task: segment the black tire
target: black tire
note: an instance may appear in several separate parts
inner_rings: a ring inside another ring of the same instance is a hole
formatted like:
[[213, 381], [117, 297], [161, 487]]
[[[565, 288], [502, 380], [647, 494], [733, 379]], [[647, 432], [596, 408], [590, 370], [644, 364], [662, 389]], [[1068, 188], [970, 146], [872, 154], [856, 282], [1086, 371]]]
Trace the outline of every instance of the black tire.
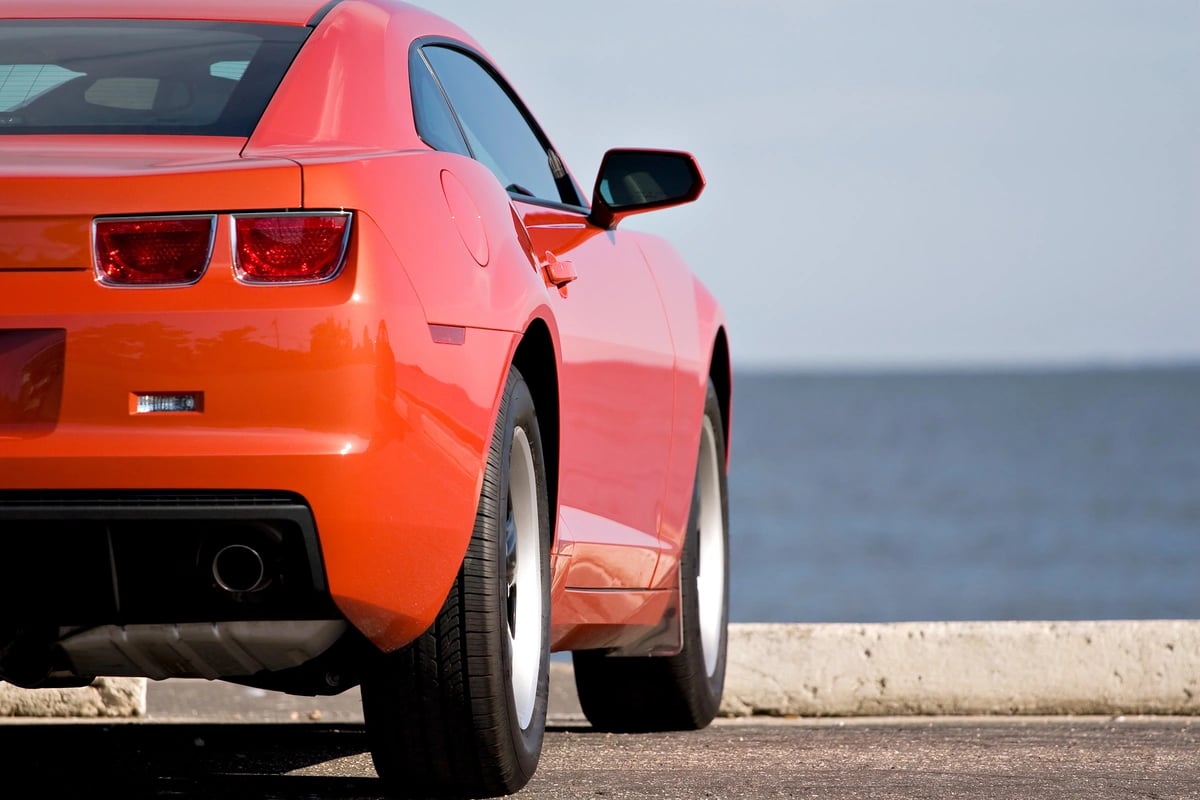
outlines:
[[573, 654], [575, 680], [581, 707], [591, 725], [600, 730], [622, 732], [693, 730], [709, 725], [719, 710], [725, 676], [728, 617], [728, 509], [724, 427], [715, 389], [710, 379], [702, 427], [701, 444], [689, 521], [680, 566], [682, 601], [683, 650], [671, 657], [612, 657], [601, 651], [578, 651]]
[[363, 709], [374, 767], [392, 794], [453, 797], [496, 797], [519, 791], [534, 774], [542, 749], [548, 693], [549, 642], [549, 509], [542, 443], [531, 393], [515, 367], [508, 377], [490, 449], [472, 538], [458, 577], [432, 627], [410, 646], [392, 654], [373, 654], [361, 682]]

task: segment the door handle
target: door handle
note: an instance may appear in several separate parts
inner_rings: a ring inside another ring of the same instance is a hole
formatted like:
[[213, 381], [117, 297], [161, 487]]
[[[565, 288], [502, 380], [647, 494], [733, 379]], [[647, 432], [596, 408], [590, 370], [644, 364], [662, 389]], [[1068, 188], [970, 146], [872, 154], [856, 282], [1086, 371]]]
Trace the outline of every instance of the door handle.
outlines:
[[560, 289], [569, 283], [577, 279], [578, 275], [571, 261], [561, 261], [551, 252], [547, 251], [543, 268], [547, 280]]

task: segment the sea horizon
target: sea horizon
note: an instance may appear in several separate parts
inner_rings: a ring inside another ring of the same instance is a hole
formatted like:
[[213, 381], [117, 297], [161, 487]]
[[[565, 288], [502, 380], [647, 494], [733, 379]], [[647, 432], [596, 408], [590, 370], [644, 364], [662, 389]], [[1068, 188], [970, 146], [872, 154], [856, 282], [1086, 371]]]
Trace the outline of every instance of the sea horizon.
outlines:
[[1065, 364], [820, 368], [793, 366], [734, 372], [730, 444], [731, 620], [751, 622], [879, 622], [1200, 618], [1200, 412], [1200, 361], [1117, 363], [1113, 361]]
[[964, 360], [844, 361], [823, 360], [803, 361], [738, 360], [735, 353], [732, 366], [734, 375], [744, 374], [749, 376], [786, 374], [835, 375], [868, 374], [872, 375], [953, 374], [1123, 372], [1175, 370], [1187, 371], [1200, 370], [1200, 355], [1172, 357], [1119, 359], [1113, 358], [1045, 360], [995, 359]]

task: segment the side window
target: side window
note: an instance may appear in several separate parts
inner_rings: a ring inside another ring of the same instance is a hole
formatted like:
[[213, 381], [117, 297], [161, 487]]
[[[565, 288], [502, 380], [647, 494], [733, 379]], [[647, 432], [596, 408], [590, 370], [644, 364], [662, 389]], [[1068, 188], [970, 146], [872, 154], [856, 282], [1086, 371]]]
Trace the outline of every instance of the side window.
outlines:
[[430, 67], [419, 51], [415, 51], [411, 57], [410, 78], [414, 119], [417, 131], [421, 138], [434, 149], [471, 156], [457, 122], [447, 104], [441, 88], [430, 71]]
[[578, 205], [579, 200], [558, 156], [543, 140], [502, 85], [478, 60], [456, 49], [431, 45], [422, 49], [461, 123], [473, 156], [487, 166], [510, 192], [542, 199]]

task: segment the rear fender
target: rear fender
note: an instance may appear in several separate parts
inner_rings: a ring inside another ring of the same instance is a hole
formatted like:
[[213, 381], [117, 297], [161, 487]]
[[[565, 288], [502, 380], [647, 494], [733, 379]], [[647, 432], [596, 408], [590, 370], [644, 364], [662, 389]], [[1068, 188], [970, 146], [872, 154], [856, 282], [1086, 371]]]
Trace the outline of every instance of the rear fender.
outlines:
[[508, 196], [488, 169], [474, 160], [457, 155], [427, 151], [347, 159], [302, 159], [306, 208], [353, 208], [371, 217], [382, 230], [412, 284], [430, 324], [522, 332], [531, 319], [546, 313], [546, 281], [539, 272], [539, 265], [525, 244]]

